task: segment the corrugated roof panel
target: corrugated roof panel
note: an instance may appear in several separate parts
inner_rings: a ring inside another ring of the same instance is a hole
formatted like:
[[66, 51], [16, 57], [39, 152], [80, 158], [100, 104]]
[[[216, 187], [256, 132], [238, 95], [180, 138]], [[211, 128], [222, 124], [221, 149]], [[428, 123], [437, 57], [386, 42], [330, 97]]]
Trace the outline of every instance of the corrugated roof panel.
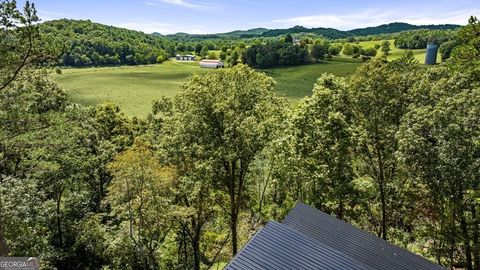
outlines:
[[277, 222], [271, 221], [266, 226], [256, 233], [243, 249], [237, 254], [225, 268], [233, 270], [254, 269], [286, 269], [284, 270], [301, 269], [336, 270], [374, 270], [363, 263], [331, 247], [313, 239], [302, 233], [286, 225]]
[[301, 232], [318, 241], [362, 262], [366, 265], [374, 269], [383, 270], [443, 270], [444, 268], [420, 256], [399, 247], [395, 246], [384, 240], [333, 217], [305, 204], [298, 203], [289, 213], [283, 222], [292, 228]]

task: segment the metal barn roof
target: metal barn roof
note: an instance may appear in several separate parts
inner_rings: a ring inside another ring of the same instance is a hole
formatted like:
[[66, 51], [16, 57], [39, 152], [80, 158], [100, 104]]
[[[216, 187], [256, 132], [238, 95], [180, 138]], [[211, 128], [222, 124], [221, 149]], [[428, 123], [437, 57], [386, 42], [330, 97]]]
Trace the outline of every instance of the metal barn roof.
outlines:
[[393, 245], [381, 239], [305, 204], [299, 203], [289, 212], [283, 223], [271, 221], [265, 227], [258, 231], [234, 258], [230, 262], [224, 269], [297, 269], [350, 270], [443, 270], [444, 268], [402, 248]]

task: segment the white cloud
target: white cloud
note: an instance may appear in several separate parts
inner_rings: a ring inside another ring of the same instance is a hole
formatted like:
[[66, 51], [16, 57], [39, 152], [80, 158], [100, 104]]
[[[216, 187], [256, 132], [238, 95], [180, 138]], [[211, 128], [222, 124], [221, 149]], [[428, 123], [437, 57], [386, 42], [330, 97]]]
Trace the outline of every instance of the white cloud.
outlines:
[[461, 10], [444, 13], [437, 13], [427, 14], [420, 12], [415, 12], [415, 15], [410, 15], [411, 12], [395, 10], [396, 12], [373, 9], [368, 10], [358, 11], [351, 14], [321, 14], [310, 16], [304, 16], [282, 19], [275, 20], [269, 23], [269, 27], [290, 27], [295, 25], [299, 25], [307, 27], [329, 27], [344, 30], [373, 26], [394, 22], [404, 22], [414, 24], [456, 24], [466, 24], [470, 15], [478, 14], [480, 10]]
[[116, 26], [133, 30], [141, 31], [146, 33], [150, 33], [157, 32], [163, 34], [172, 34], [180, 32], [184, 32], [194, 34], [205, 34], [210, 32], [205, 30], [203, 26], [198, 25], [196, 26], [194, 25], [190, 27], [183, 27], [176, 25], [168, 23], [156, 22], [127, 22], [114, 25]]
[[201, 10], [211, 10], [217, 8], [217, 5], [214, 4], [210, 2], [194, 2], [183, 0], [158, 0], [154, 2], [146, 2], [145, 4], [149, 6], [162, 6], [162, 2], [164, 4], [174, 5], [187, 8]]
[[46, 21], [58, 19], [63, 18], [72, 18], [74, 17], [70, 15], [62, 12], [51, 11], [49, 10], [39, 9], [38, 11], [38, 15], [41, 19], [42, 21]]

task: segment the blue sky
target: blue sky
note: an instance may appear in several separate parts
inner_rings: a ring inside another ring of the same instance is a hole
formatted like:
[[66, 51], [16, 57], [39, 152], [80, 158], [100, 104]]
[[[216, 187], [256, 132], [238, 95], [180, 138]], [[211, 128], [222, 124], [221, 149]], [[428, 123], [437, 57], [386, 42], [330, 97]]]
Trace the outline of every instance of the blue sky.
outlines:
[[[147, 33], [158, 32], [165, 34], [180, 32], [195, 33], [215, 33], [241, 29], [247, 29], [259, 27], [274, 28], [285, 28], [297, 25], [302, 25], [306, 27], [331, 27], [344, 30], [377, 25], [391, 22], [400, 21], [415, 24], [441, 24], [446, 23], [465, 24], [470, 15], [480, 16], [480, 0], [411, 0], [395, 1], [364, 0], [360, 1], [348, 0], [240, 0], [115, 0], [34, 0], [40, 17], [44, 20], [49, 20], [62, 18], [83, 19], [89, 19], [96, 22], [142, 31]], [[18, 2], [23, 5], [23, 0]]]

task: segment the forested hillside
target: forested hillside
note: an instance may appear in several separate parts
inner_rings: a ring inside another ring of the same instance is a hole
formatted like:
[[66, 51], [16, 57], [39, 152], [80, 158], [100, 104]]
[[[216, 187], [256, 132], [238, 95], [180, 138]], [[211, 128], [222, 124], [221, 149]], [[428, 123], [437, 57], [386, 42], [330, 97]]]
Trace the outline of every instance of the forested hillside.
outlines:
[[374, 27], [369, 27], [351, 30], [347, 31], [350, 35], [359, 36], [386, 34], [397, 33], [405, 31], [417, 30], [421, 29], [428, 30], [451, 30], [456, 29], [460, 27], [459, 25], [446, 24], [442, 25], [414, 25], [406, 23], [395, 22], [395, 23], [386, 24]]
[[[275, 81], [264, 73], [242, 64], [204, 74], [191, 76], [176, 97], [158, 99], [145, 119], [127, 118], [115, 103], [108, 102], [91, 108], [69, 102], [65, 93], [49, 76], [59, 55], [66, 53], [51, 40], [51, 33], [39, 25], [35, 7], [27, 2], [23, 10], [13, 1], [0, 1], [0, 135], [0, 256], [39, 256], [43, 269], [124, 269], [131, 270], [184, 269], [218, 269], [233, 257], [256, 231], [269, 220], [282, 220], [297, 201], [301, 201], [373, 234], [449, 268], [480, 269], [480, 22], [474, 17], [453, 36], [450, 55], [445, 63], [430, 67], [419, 65], [411, 52], [392, 62], [383, 57], [368, 59], [349, 78], [321, 73], [311, 93], [294, 106], [274, 94]], [[121, 32], [141, 48], [145, 45], [163, 46], [162, 40], [127, 31], [109, 28], [105, 31]], [[77, 28], [72, 25], [64, 33], [93, 37], [87, 25]], [[272, 44], [286, 55], [294, 48], [291, 44]], [[262, 52], [269, 47], [256, 47], [254, 52]], [[123, 42], [112, 38], [112, 45]]]
[[[224, 54], [210, 56], [225, 60], [228, 52], [238, 54], [235, 62], [241, 57], [245, 47], [265, 42], [272, 44], [285, 37], [299, 34], [306, 35], [302, 44], [303, 50], [309, 50], [306, 44], [313, 43], [313, 39], [333, 39], [344, 42], [353, 42], [367, 39], [392, 38], [391, 34], [410, 29], [452, 29], [457, 27], [453, 25], [445, 25], [417, 26], [406, 24], [396, 23], [374, 27], [349, 31], [342, 31], [330, 28], [308, 28], [297, 26], [287, 29], [279, 29], [271, 30], [259, 28], [243, 31], [235, 31], [223, 34], [201, 35], [193, 35], [182, 33], [164, 36], [157, 33], [151, 35], [136, 31], [101, 24], [88, 21], [62, 19], [39, 24], [40, 31], [47, 38], [55, 40], [57, 44], [62, 44], [61, 65], [75, 67], [98, 66], [135, 65], [161, 63], [176, 54], [194, 53], [202, 57], [207, 57], [210, 50], [222, 50]], [[438, 41], [447, 41], [453, 32], [449, 31], [418, 30], [412, 32], [408, 31], [398, 34], [398, 48], [413, 49], [424, 48], [425, 43], [435, 35]], [[289, 65], [277, 60], [268, 60], [272, 55], [266, 55], [259, 62], [270, 62], [270, 64], [254, 64], [260, 67]], [[307, 58], [299, 60], [289, 60], [290, 64], [299, 64], [308, 62]], [[276, 54], [277, 50], [268, 52]], [[324, 53], [329, 53], [327, 49]]]
[[90, 21], [72, 20], [63, 19], [61, 20], [50, 21], [40, 24], [40, 32], [47, 36], [57, 39], [57, 42], [64, 45], [62, 58], [62, 64], [68, 66], [91, 66], [114, 65], [123, 65], [146, 64], [160, 63], [166, 60], [168, 56], [174, 54], [174, 48], [168, 40], [140, 32], [96, 23]]
[[243, 31], [235, 31], [226, 33], [199, 35], [195, 35], [180, 33], [166, 36], [176, 40], [188, 40], [216, 38], [225, 38], [229, 39], [248, 38], [275, 37], [283, 36], [289, 34], [314, 34], [320, 37], [331, 39], [341, 39], [349, 37], [356, 37], [386, 34], [393, 34], [405, 31], [422, 29], [435, 30], [449, 30], [456, 29], [460, 26], [448, 24], [442, 25], [413, 25], [405, 23], [391, 23], [374, 27], [360, 28], [347, 31], [343, 31], [331, 28], [308, 28], [301, 26], [296, 26], [285, 29], [268, 29], [260, 28]]

